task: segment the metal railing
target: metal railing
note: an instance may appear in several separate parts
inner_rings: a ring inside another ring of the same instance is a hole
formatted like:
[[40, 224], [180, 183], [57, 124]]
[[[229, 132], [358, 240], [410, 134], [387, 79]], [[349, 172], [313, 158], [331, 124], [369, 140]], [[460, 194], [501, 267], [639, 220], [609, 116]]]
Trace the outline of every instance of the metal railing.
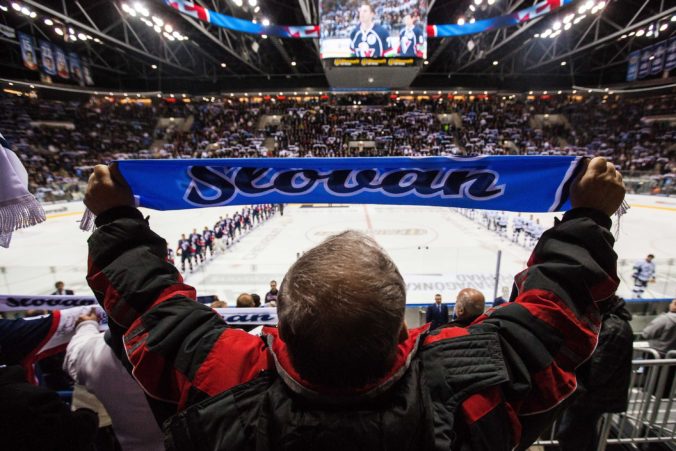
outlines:
[[[597, 426], [599, 440], [598, 451], [604, 451], [608, 445], [634, 445], [650, 443], [663, 443], [676, 444], [676, 369], [676, 351], [671, 351], [665, 359], [661, 359], [659, 353], [652, 348], [634, 349], [634, 356], [639, 358], [632, 361], [632, 372], [629, 393], [629, 399], [627, 411], [619, 413], [605, 413]], [[546, 435], [539, 438], [535, 445], [557, 445], [556, 434], [557, 426], [555, 422]]]

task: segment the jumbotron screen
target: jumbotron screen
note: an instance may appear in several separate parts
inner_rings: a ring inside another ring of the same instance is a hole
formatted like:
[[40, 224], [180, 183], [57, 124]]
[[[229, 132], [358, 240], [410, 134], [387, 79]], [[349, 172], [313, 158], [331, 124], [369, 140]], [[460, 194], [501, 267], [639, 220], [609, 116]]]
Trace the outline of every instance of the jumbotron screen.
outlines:
[[346, 58], [386, 58], [393, 57], [416, 58], [426, 58], [427, 47], [426, 36], [428, 0], [372, 0], [368, 1], [348, 0], [320, 0], [321, 33], [320, 44], [321, 57], [325, 59]]

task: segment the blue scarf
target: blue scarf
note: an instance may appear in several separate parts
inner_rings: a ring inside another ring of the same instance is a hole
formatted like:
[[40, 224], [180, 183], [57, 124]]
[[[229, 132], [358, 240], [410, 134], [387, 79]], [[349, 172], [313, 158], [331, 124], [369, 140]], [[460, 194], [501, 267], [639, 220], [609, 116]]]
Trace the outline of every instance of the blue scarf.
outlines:
[[165, 160], [126, 160], [117, 162], [120, 171], [129, 184], [140, 206], [160, 210], [172, 210], [265, 203], [328, 203], [421, 205], [528, 212], [557, 211], [570, 208], [568, 201], [569, 188], [582, 158], [563, 156], [491, 156], [470, 158], [437, 157], [415, 158], [284, 158]]

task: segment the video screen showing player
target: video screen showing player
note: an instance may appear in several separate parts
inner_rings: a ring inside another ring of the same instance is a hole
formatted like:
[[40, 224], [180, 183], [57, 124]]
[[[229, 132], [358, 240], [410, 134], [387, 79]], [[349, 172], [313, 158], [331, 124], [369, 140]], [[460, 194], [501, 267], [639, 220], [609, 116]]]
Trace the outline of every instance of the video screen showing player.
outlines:
[[322, 58], [344, 58], [357, 57], [368, 58], [403, 57], [426, 58], [426, 49], [427, 0], [320, 0], [321, 28], [320, 46]]

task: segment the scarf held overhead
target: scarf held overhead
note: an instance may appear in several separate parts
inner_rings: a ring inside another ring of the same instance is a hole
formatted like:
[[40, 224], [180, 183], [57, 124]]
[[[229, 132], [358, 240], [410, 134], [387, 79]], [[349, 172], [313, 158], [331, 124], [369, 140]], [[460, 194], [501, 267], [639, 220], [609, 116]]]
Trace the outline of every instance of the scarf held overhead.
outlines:
[[126, 160], [117, 162], [118, 168], [132, 189], [139, 206], [160, 210], [172, 210], [268, 203], [323, 203], [419, 205], [529, 212], [558, 211], [569, 207], [568, 198], [569, 186], [576, 174], [581, 158], [564, 156], [493, 156], [469, 158], [439, 157], [410, 158], [306, 158], [159, 160]]
[[44, 210], [32, 194], [28, 190], [28, 174], [18, 158], [10, 148], [6, 140], [0, 134], [0, 246], [8, 248], [12, 233], [19, 229], [35, 225], [46, 220]]

